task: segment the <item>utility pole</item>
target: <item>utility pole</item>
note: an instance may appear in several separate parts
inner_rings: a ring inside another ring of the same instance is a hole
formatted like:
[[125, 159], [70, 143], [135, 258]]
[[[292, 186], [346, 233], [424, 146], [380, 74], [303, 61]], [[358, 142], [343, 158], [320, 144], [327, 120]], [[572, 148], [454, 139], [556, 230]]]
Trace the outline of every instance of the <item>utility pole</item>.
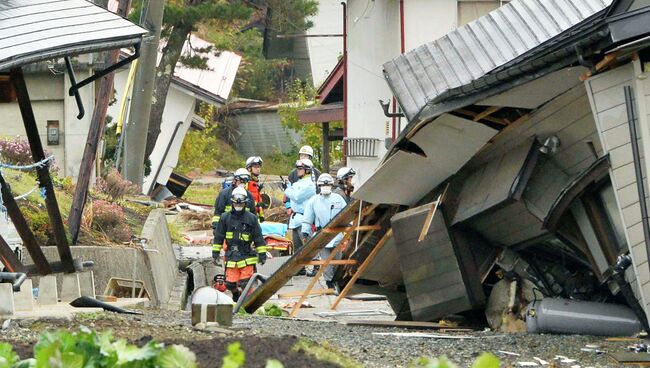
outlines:
[[[71, 234], [73, 245], [77, 243], [82, 215], [86, 201], [90, 179], [92, 174], [97, 153], [97, 149], [105, 128], [106, 115], [109, 101], [113, 91], [115, 71], [100, 79], [100, 86], [93, 113], [83, 154], [73, 200], [68, 220], [69, 230]], [[118, 61], [119, 55], [119, 50], [115, 50], [104, 53], [104, 68], [113, 65]], [[130, 0], [120, 0], [116, 14], [126, 18], [128, 12]], [[108, 1], [96, 1], [97, 4], [106, 8]]]
[[142, 43], [140, 59], [134, 85], [130, 116], [125, 128], [124, 157], [124, 163], [123, 176], [128, 180], [141, 187], [143, 182], [145, 153], [146, 142], [155, 80], [155, 72], [157, 64], [157, 55], [164, 10], [165, 0], [150, 0], [144, 3], [149, 5], [143, 11], [140, 24], [150, 31], [149, 36], [144, 39]]

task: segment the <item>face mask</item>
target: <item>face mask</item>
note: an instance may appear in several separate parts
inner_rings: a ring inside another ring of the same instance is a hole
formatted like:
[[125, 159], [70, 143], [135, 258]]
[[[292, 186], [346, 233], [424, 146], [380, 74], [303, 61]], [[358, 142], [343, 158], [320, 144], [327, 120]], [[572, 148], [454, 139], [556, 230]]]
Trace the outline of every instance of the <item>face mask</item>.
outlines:
[[234, 205], [233, 207], [236, 212], [240, 212], [245, 208], [241, 205]]
[[321, 186], [320, 189], [321, 194], [326, 195], [330, 195], [332, 192], [332, 187], [330, 186]]

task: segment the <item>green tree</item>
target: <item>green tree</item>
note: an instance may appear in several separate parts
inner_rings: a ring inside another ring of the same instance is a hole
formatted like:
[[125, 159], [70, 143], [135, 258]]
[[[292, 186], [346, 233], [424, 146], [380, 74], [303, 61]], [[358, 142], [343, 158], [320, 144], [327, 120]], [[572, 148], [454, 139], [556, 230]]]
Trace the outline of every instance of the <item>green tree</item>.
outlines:
[[[319, 167], [322, 159], [321, 154], [323, 148], [322, 141], [323, 137], [321, 124], [304, 124], [300, 122], [298, 115], [298, 111], [318, 104], [317, 100], [315, 99], [316, 91], [310, 83], [305, 83], [296, 79], [293, 83], [288, 85], [286, 89], [288, 102], [279, 106], [278, 113], [284, 126], [301, 134], [302, 138], [301, 145], [310, 145], [314, 150], [314, 163]], [[330, 155], [331, 163], [339, 162], [343, 159], [341, 142], [330, 142]], [[330, 122], [330, 128], [342, 128], [342, 122]]]
[[[157, 138], [160, 133], [160, 128], [167, 95], [176, 65], [180, 61], [186, 65], [197, 68], [205, 68], [206, 52], [216, 52], [210, 48], [193, 50], [191, 55], [181, 57], [183, 47], [191, 32], [197, 30], [199, 25], [210, 20], [217, 20], [235, 22], [248, 19], [252, 11], [250, 7], [241, 0], [167, 0], [163, 20], [163, 30], [161, 36], [167, 41], [162, 51], [162, 56], [156, 68], [156, 81], [154, 90], [153, 103], [151, 109], [145, 154], [145, 158], [149, 157], [155, 145]], [[136, 3], [136, 10], [133, 14], [139, 14], [142, 10], [142, 0]]]

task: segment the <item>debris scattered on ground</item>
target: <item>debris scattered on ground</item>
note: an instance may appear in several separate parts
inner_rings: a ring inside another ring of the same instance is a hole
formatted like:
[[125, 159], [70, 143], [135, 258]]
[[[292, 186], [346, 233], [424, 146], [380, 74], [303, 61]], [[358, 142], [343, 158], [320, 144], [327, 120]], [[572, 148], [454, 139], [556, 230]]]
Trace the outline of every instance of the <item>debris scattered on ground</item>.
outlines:
[[521, 354], [507, 351], [500, 350], [496, 353], [507, 355], [516, 356], [521, 356]]
[[477, 337], [466, 335], [453, 335], [431, 334], [415, 332], [373, 332], [373, 335], [380, 336], [386, 336], [409, 337], [429, 338], [442, 339], [473, 339]]

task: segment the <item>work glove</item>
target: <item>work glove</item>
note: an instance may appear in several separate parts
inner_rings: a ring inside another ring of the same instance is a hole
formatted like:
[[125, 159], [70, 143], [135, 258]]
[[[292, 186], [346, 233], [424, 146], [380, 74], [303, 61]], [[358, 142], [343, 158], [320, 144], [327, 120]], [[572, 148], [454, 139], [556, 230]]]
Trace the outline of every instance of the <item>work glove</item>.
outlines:
[[261, 202], [257, 204], [257, 207], [259, 207], [263, 209], [267, 209], [268, 207], [269, 206], [265, 203]]
[[219, 265], [220, 261], [220, 252], [216, 251], [212, 251], [212, 255], [213, 261], [215, 265]]
[[265, 251], [264, 253], [259, 253], [258, 256], [258, 260], [259, 264], [264, 265], [267, 259], [267, 255]]
[[301, 238], [303, 242], [304, 243], [305, 243], [309, 240], [310, 236], [308, 233], [301, 233]]
[[281, 182], [281, 186], [283, 190], [286, 190], [288, 186], [286, 182]]

